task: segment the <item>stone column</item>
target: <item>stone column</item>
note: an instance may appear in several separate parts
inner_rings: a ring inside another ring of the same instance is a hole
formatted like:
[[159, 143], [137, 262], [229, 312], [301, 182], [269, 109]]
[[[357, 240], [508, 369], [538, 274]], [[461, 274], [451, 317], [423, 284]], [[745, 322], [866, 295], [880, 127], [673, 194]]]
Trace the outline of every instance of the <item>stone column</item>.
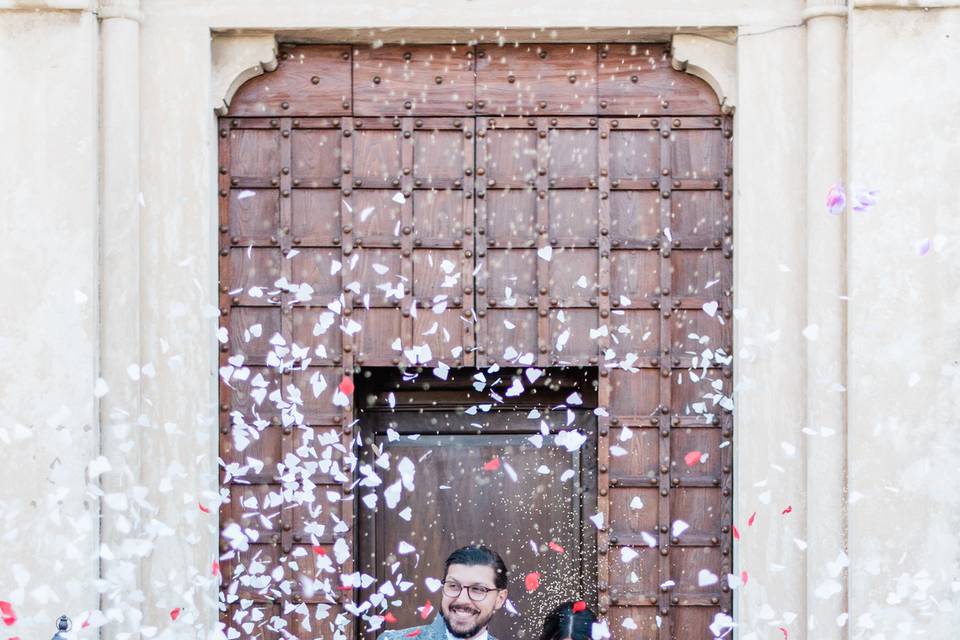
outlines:
[[837, 624], [847, 610], [846, 533], [846, 300], [846, 213], [831, 216], [825, 206], [830, 185], [846, 181], [846, 107], [847, 101], [846, 8], [844, 0], [808, 0], [803, 16], [807, 27], [807, 223], [806, 308], [806, 423], [805, 448], [807, 511], [806, 592], [807, 636], [824, 640], [847, 637], [847, 627]]
[[104, 0], [99, 11], [102, 79], [100, 102], [101, 147], [100, 342], [100, 374], [110, 389], [101, 399], [101, 452], [109, 461], [112, 469], [101, 477], [101, 487], [106, 495], [101, 502], [101, 536], [107, 552], [101, 556], [101, 576], [105, 584], [100, 605], [109, 622], [103, 637], [114, 637], [125, 632], [136, 636], [141, 620], [142, 589], [139, 566], [144, 549], [129, 542], [139, 536], [139, 509], [132, 497], [134, 488], [140, 484], [141, 351], [140, 318], [140, 99], [140, 13], [138, 0]]

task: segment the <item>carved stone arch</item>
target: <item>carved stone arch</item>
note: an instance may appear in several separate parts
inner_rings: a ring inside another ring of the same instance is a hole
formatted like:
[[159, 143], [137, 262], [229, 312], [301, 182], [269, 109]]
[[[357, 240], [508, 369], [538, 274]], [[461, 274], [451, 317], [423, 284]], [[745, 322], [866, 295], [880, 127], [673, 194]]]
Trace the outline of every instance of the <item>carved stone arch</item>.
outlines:
[[276, 39], [272, 34], [262, 35], [225, 35], [215, 34], [212, 39], [212, 60], [211, 105], [216, 114], [220, 116], [226, 115], [235, 94], [248, 80], [275, 70], [278, 65], [278, 51]]
[[732, 113], [736, 105], [736, 45], [711, 38], [690, 34], [679, 34], [672, 37], [671, 54], [673, 67], [704, 80], [714, 92], [721, 106], [722, 112], [726, 114]]
[[[278, 44], [273, 42], [273, 57], [270, 65], [259, 64], [265, 69], [258, 73], [257, 66], [249, 67], [249, 61], [257, 58], [248, 56], [237, 63], [240, 73], [234, 76], [230, 86], [232, 91], [224, 101], [221, 115], [241, 117], [329, 117], [350, 116], [352, 110], [351, 46], [347, 44], [326, 44], [310, 45]], [[253, 52], [252, 56], [263, 55], [268, 42], [263, 41]]]

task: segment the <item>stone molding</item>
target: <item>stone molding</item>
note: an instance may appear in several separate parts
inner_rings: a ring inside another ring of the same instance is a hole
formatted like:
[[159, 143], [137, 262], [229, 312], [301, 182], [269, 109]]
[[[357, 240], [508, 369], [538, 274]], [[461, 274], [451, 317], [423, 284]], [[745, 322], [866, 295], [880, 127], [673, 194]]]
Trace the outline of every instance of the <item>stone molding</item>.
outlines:
[[736, 106], [736, 67], [737, 51], [735, 45], [719, 41], [712, 38], [690, 34], [680, 34], [673, 36], [671, 42], [672, 64], [675, 69], [691, 74], [706, 81], [716, 94], [723, 113], [732, 113]]
[[214, 34], [212, 40], [211, 108], [220, 116], [226, 115], [231, 100], [241, 85], [251, 78], [276, 69], [278, 64], [278, 55], [277, 42], [274, 35], [230, 35]]

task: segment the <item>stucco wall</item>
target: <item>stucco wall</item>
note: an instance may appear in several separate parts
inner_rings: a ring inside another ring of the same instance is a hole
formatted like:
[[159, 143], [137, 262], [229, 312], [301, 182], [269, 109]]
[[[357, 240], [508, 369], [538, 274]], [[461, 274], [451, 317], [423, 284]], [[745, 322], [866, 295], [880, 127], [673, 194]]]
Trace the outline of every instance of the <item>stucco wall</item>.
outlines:
[[[950, 175], [960, 163], [960, 84], [947, 81], [959, 56], [960, 9], [861, 8], [852, 14], [848, 158], [853, 181], [880, 191], [880, 204], [867, 213], [844, 213], [835, 226], [848, 244], [836, 277], [848, 282], [845, 381], [847, 438], [830, 436], [847, 453], [849, 592], [828, 595], [851, 613], [849, 623], [818, 619], [808, 634], [819, 572], [843, 568], [810, 563], [805, 548], [822, 534], [806, 507], [821, 496], [807, 493], [818, 470], [806, 464], [810, 422], [804, 396], [810, 333], [804, 337], [809, 311], [809, 217], [827, 215], [823, 208], [809, 205], [808, 130], [807, 38], [799, 1], [733, 0], [586, 4], [567, 0], [519, 6], [512, 2], [394, 3], [368, 0], [343, 11], [338, 5], [294, 0], [284, 3], [146, 0], [139, 32], [140, 102], [139, 222], [131, 229], [140, 313], [129, 335], [98, 339], [99, 240], [97, 199], [99, 46], [96, 16], [82, 3], [53, 12], [32, 1], [0, 14], [0, 47], [10, 96], [1, 107], [0, 223], [5, 243], [0, 265], [7, 289], [0, 324], [0, 600], [13, 601], [21, 618], [9, 635], [44, 637], [61, 611], [77, 616], [98, 606], [97, 588], [117, 590], [118, 581], [99, 582], [99, 504], [87, 496], [85, 468], [101, 449], [95, 383], [104, 362], [148, 364], [131, 393], [143, 414], [128, 441], [142, 455], [129, 457], [126, 485], [144, 487], [128, 535], [116, 521], [128, 509], [106, 508], [108, 553], [121, 551], [142, 594], [125, 593], [127, 603], [158, 634], [201, 636], [214, 628], [216, 520], [197, 506], [213, 507], [216, 488], [216, 363], [215, 130], [212, 109], [211, 29], [295, 29], [302, 35], [327, 33], [310, 29], [383, 26], [429, 38], [428, 28], [638, 25], [635, 34], [666, 39], [676, 25], [715, 34], [737, 27], [735, 299], [737, 364], [736, 519], [742, 534], [735, 565], [750, 576], [737, 601], [743, 640], [780, 637], [780, 625], [794, 638], [950, 638], [960, 626], [960, 495], [953, 477], [960, 446], [951, 399], [960, 386], [958, 181]], [[152, 541], [149, 547], [120, 549], [124, 535]], [[360, 30], [338, 32], [359, 39], [371, 37]], [[925, 256], [916, 247], [926, 238], [932, 246]], [[834, 98], [846, 101], [848, 88], [840, 86]], [[168, 613], [179, 606], [183, 614], [173, 623]], [[550, 33], [526, 29], [532, 38]]]
[[0, 58], [3, 62], [4, 97], [0, 120], [0, 272], [3, 284], [3, 301], [0, 305], [0, 600], [11, 601], [21, 620], [3, 636], [41, 637], [52, 635], [57, 615], [97, 608], [96, 581], [98, 573], [99, 500], [88, 494], [85, 467], [99, 449], [98, 410], [94, 395], [98, 356], [97, 76], [97, 21], [90, 13], [23, 13], [0, 13]]
[[[960, 56], [960, 9], [922, 11], [858, 11], [853, 32], [852, 143], [850, 152], [853, 180], [879, 191], [880, 204], [871, 212], [850, 215], [849, 256], [849, 528], [852, 637], [875, 640], [904, 637], [955, 638], [960, 620], [960, 489], [957, 478], [960, 443], [956, 400], [960, 385], [960, 239], [960, 182], [955, 178], [960, 161], [960, 87], [954, 71]], [[921, 255], [924, 239], [932, 245], [927, 255]]]

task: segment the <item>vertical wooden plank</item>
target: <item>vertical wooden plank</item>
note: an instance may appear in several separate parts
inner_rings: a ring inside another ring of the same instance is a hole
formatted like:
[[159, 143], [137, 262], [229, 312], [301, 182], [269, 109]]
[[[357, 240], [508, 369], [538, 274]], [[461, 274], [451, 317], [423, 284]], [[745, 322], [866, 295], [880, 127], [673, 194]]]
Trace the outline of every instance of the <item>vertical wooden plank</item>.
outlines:
[[[340, 519], [350, 527], [349, 538], [351, 549], [351, 556], [342, 572], [351, 572], [356, 569], [354, 559], [358, 553], [357, 535], [353, 502], [344, 500], [341, 504]], [[352, 451], [354, 418], [355, 410], [352, 402], [342, 416], [334, 416], [332, 422], [344, 425], [339, 439], [345, 451]], [[343, 313], [346, 314], [348, 307], [352, 315], [352, 296], [344, 291], [347, 283], [346, 242], [345, 234], [340, 234], [341, 250], [340, 290], [343, 294]], [[354, 364], [353, 337], [344, 333], [341, 337], [341, 354], [333, 362], [342, 361], [343, 371], [353, 373]], [[349, 100], [345, 100], [342, 106], [352, 114], [355, 108], [354, 56], [355, 48], [351, 47], [342, 55], [350, 70], [350, 91]], [[351, 166], [353, 162], [353, 145], [351, 139], [341, 137], [340, 156], [341, 166]], [[354, 634], [355, 622], [351, 617], [341, 630], [345, 638], [351, 638]], [[348, 477], [348, 482], [341, 483], [341, 490], [345, 495], [352, 487], [352, 478]], [[341, 203], [341, 225], [353, 224], [352, 211], [346, 222], [342, 217], [345, 207]], [[343, 610], [344, 594], [338, 595], [339, 611]], [[347, 127], [352, 128], [352, 118], [345, 118]]]
[[[669, 552], [671, 527], [670, 500], [670, 414], [673, 410], [671, 403], [670, 319], [672, 305], [671, 292], [671, 244], [668, 232], [671, 220], [670, 177], [672, 152], [670, 121], [662, 117], [659, 124], [660, 144], [660, 233], [661, 237], [660, 262], [660, 309], [661, 313], [660, 328], [660, 365], [661, 369], [660, 386], [660, 426], [661, 434], [659, 451], [660, 465], [658, 511], [660, 559], [659, 568], [659, 585], [668, 582], [671, 574]], [[664, 596], [659, 603], [662, 622], [659, 633], [660, 640], [672, 640], [671, 621], [668, 616], [670, 601]]]
[[[222, 117], [219, 121], [219, 156], [218, 179], [219, 282], [218, 291], [221, 327], [229, 325], [230, 290], [231, 274], [230, 268], [229, 217], [230, 182], [229, 169], [230, 165], [229, 120]], [[228, 453], [231, 431], [229, 411], [231, 400], [230, 394], [233, 389], [218, 375], [219, 399], [219, 427], [220, 431], [218, 453], [222, 460]], [[219, 513], [219, 521], [221, 525], [228, 520], [232, 502], [228, 499], [221, 502]], [[230, 355], [229, 344], [220, 344], [219, 367], [227, 366]], [[226, 482], [225, 468], [218, 464], [218, 487], [229, 492], [231, 487]], [[220, 622], [229, 627], [231, 612], [235, 609], [229, 606], [222, 609], [219, 616]], [[221, 557], [229, 549], [221, 533], [218, 537], [218, 549]]]
[[[280, 261], [280, 275], [288, 283], [292, 282], [289, 254], [292, 248], [290, 231], [292, 216], [292, 179], [291, 175], [292, 157], [291, 136], [292, 118], [280, 118], [280, 149], [281, 171], [279, 176], [280, 208], [278, 237], [282, 257]], [[293, 342], [292, 308], [296, 299], [288, 292], [284, 290], [281, 294], [281, 336], [289, 347]], [[286, 508], [280, 512], [281, 547], [283, 554], [289, 553], [292, 548], [292, 509]], [[281, 448], [284, 456], [293, 449], [292, 420], [289, 415], [283, 416], [282, 423], [279, 427], [282, 431], [281, 440]], [[280, 369], [281, 393], [285, 396], [288, 388], [293, 382], [291, 371], [292, 364], [286, 364]]]
[[[720, 417], [722, 441], [728, 443], [721, 451], [721, 523], [721, 576], [732, 573], [734, 565], [732, 528], [733, 524], [733, 463], [734, 419], [731, 411], [723, 410]], [[734, 308], [733, 273], [733, 152], [733, 117], [728, 115], [723, 118], [724, 136], [724, 166], [721, 180], [723, 193], [724, 240], [723, 245], [724, 267], [722, 271], [723, 287], [726, 297], [724, 306], [730, 313], [730, 322], [733, 322], [732, 312]], [[733, 592], [724, 580], [721, 586], [721, 612], [732, 616]], [[726, 357], [730, 358], [730, 364], [724, 367], [724, 375], [733, 380], [733, 332], [731, 327], [729, 344], [724, 345]], [[733, 392], [731, 385], [731, 397]]]
[[[402, 172], [400, 189], [404, 200], [401, 206], [401, 274], [403, 278], [405, 290], [410, 294], [409, 300], [405, 299], [401, 302], [403, 318], [401, 340], [405, 348], [412, 348], [419, 336], [414, 335], [414, 320], [412, 315], [418, 312], [418, 307], [430, 308], [430, 300], [417, 300], [414, 286], [413, 247], [414, 201], [413, 197], [414, 179], [413, 173], [414, 155], [414, 118], [405, 116], [401, 121], [402, 136], [401, 143], [401, 162]], [[433, 354], [435, 358], [439, 354]]]
[[[598, 123], [598, 187], [600, 194], [598, 201], [598, 302], [600, 322], [609, 326], [610, 304], [609, 294], [610, 284], [610, 273], [609, 146], [609, 119], [600, 119]], [[603, 514], [606, 529], [598, 534], [598, 549], [606, 549], [597, 560], [597, 580], [599, 595], [599, 612], [605, 617], [610, 604], [615, 604], [609, 596], [610, 580], [610, 531], [615, 514], [611, 513], [609, 492], [612, 485], [610, 481], [609, 436], [612, 419], [607, 415], [600, 415], [598, 419], [598, 437], [597, 446], [598, 468], [598, 511]], [[604, 354], [609, 345], [609, 336], [601, 336], [597, 344], [599, 369], [598, 386], [598, 406], [609, 411], [611, 390], [609, 371], [605, 365]]]
[[[346, 289], [350, 259], [354, 251], [352, 232], [354, 227], [354, 216], [351, 185], [349, 173], [352, 169], [354, 160], [353, 117], [343, 117], [340, 122], [342, 132], [340, 149], [342, 181], [340, 214], [343, 234], [341, 241], [341, 261], [342, 321], [347, 324], [353, 315], [354, 295]], [[339, 573], [348, 574], [355, 571], [356, 537], [353, 500], [341, 500], [339, 517], [349, 528], [348, 532], [340, 535], [349, 541], [351, 548], [351, 555], [339, 568]], [[345, 410], [342, 416], [336, 416], [333, 422], [343, 424], [339, 443], [347, 451], [352, 451], [354, 414], [353, 401]], [[344, 332], [342, 336], [342, 367], [340, 378], [354, 375], [355, 341], [354, 337]], [[356, 597], [356, 592], [340, 592], [338, 597], [341, 604]], [[341, 492], [345, 497], [352, 489], [352, 478], [341, 484]], [[332, 384], [339, 384], [341, 380], [334, 380]], [[347, 628], [352, 626], [352, 621]]]
[[[476, 253], [475, 280], [476, 295], [475, 299], [476, 331], [476, 366], [484, 366], [493, 363], [494, 354], [489, 352], [490, 319], [488, 318], [489, 272], [489, 263], [486, 252], [481, 257], [479, 249], [486, 246], [488, 239], [488, 206], [482, 179], [480, 172], [489, 164], [490, 158], [488, 131], [488, 120], [484, 118], [472, 119], [475, 132], [465, 131], [465, 140], [469, 140], [475, 134], [475, 168], [471, 171], [464, 171], [473, 184], [472, 190], [467, 191], [465, 186], [465, 198], [473, 202], [476, 231], [475, 251]], [[475, 173], [476, 179], [472, 180]]]
[[[461, 279], [463, 295], [462, 312], [464, 338], [461, 360], [464, 366], [474, 366], [478, 364], [476, 357], [478, 319], [475, 314], [475, 298], [474, 281], [477, 274], [476, 268], [485, 255], [485, 249], [482, 244], [483, 237], [479, 232], [484, 226], [476, 219], [474, 194], [475, 190], [475, 149], [480, 141], [476, 136], [477, 126], [476, 118], [467, 118], [456, 122], [462, 122], [463, 135], [462, 139], [464, 164], [463, 168], [461, 197], [462, 207], [461, 213], [463, 234], [462, 247]], [[484, 249], [483, 255], [479, 254], [480, 249]]]
[[598, 312], [600, 319], [600, 325], [608, 325], [608, 334], [600, 337], [598, 341], [598, 361], [602, 366], [604, 355], [610, 344], [609, 331], [611, 307], [610, 302], [610, 259], [611, 253], [610, 228], [611, 224], [610, 213], [610, 159], [609, 120], [601, 119], [598, 124], [598, 170], [599, 174], [598, 183], [599, 196], [598, 203], [598, 242]]
[[[549, 240], [549, 180], [547, 174], [549, 167], [549, 146], [548, 117], [530, 118], [536, 127], [537, 133], [536, 145], [537, 169], [536, 186], [537, 190], [536, 221], [538, 235], [537, 242], [538, 252], [551, 247]], [[536, 265], [538, 296], [538, 328], [537, 332], [538, 350], [537, 363], [541, 366], [549, 366], [552, 362], [549, 354], [551, 349], [550, 314], [550, 262], [538, 255]]]

